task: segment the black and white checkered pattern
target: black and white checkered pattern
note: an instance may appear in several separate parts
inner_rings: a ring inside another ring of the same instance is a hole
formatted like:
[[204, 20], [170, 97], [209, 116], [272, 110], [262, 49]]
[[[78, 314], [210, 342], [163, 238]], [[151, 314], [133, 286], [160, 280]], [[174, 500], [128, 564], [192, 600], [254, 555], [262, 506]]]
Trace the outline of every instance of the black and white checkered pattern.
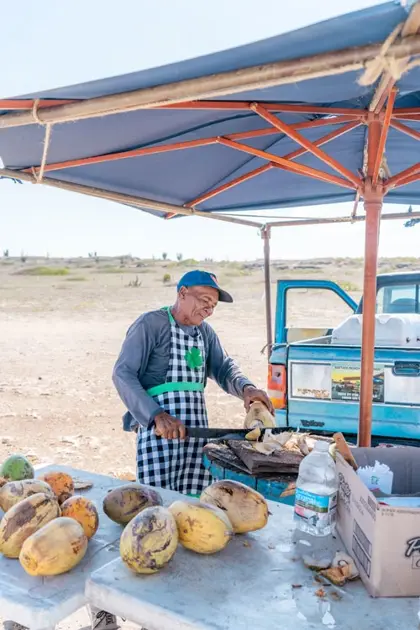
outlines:
[[[153, 428], [140, 430], [138, 435], [137, 458], [137, 477], [139, 482], [149, 485], [163, 487], [187, 494], [198, 494], [212, 482], [212, 477], [202, 464], [203, 448], [206, 443], [205, 439], [166, 440], [156, 436]], [[175, 321], [171, 321], [171, 350], [166, 382], [193, 382], [204, 383], [206, 359], [204, 341], [198, 329], [195, 337], [185, 334]], [[162, 408], [174, 417], [179, 419], [188, 427], [207, 427], [208, 423], [204, 392], [169, 392], [156, 396], [155, 399]], [[200, 350], [203, 360], [202, 366], [196, 369], [190, 369], [184, 355], [194, 347]]]

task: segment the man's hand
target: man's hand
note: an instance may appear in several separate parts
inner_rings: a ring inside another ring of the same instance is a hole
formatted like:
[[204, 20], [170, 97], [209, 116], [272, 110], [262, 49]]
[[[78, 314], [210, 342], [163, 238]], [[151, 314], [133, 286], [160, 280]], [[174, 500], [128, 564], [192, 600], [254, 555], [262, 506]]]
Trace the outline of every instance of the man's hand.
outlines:
[[252, 386], [246, 386], [243, 393], [244, 395], [244, 405], [247, 412], [249, 411], [251, 403], [258, 401], [263, 403], [273, 416], [275, 412], [273, 405], [266, 392], [262, 390], [256, 388]]
[[155, 422], [155, 432], [157, 436], [170, 440], [171, 439], [185, 439], [186, 435], [186, 430], [185, 426], [182, 422], [165, 412], [155, 415], [154, 424]]

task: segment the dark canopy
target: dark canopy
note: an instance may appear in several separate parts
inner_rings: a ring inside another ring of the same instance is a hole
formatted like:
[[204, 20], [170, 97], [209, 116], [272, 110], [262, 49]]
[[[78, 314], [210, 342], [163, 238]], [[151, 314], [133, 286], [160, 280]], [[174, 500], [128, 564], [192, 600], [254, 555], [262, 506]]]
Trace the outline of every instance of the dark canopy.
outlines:
[[[314, 143], [320, 138], [350, 125], [346, 133], [332, 138], [325, 147], [325, 152], [358, 177], [363, 167], [367, 127], [354, 110], [367, 111], [378, 82], [362, 86], [358, 81], [364, 70], [358, 70], [229, 95], [195, 104], [136, 110], [52, 125], [43, 177], [79, 184], [181, 206], [194, 202], [202, 195], [266, 165], [257, 175], [194, 205], [204, 211], [224, 211], [313, 205], [354, 200], [355, 188], [313, 178], [275, 166], [271, 160], [219, 142], [218, 137], [231, 138], [232, 134], [272, 128], [266, 135], [239, 138], [239, 144], [277, 156], [287, 156], [299, 149], [301, 145], [250, 109], [248, 103], [257, 102], [286, 124], [296, 128], [303, 137]], [[353, 13], [286, 34], [218, 53], [154, 69], [19, 97], [23, 108], [25, 101], [42, 100], [34, 115], [41, 118], [43, 105], [54, 105], [54, 100], [92, 99], [249, 67], [384, 42], [396, 26], [407, 19], [407, 9], [398, 2], [388, 2], [382, 5]], [[16, 170], [38, 167], [42, 161], [45, 133], [44, 126], [39, 124], [1, 128], [1, 119], [10, 115], [17, 106], [11, 99], [0, 102], [0, 156], [6, 168]], [[418, 140], [390, 125], [386, 145], [386, 164], [389, 177], [417, 163]], [[399, 108], [418, 108], [420, 99], [420, 68], [413, 68], [398, 80], [393, 120], [420, 134], [420, 121], [396, 116]], [[215, 138], [208, 144], [111, 160], [109, 154], [200, 140]], [[420, 198], [420, 181], [388, 190], [387, 201], [394, 203], [417, 203]], [[324, 163], [313, 153], [305, 151], [293, 161], [342, 178], [334, 167]], [[267, 104], [280, 104], [309, 105], [308, 111], [279, 111]], [[74, 166], [71, 161], [109, 155], [106, 161], [87, 162]], [[63, 162], [69, 163], [49, 170], [48, 165]], [[351, 115], [342, 117], [341, 109], [349, 110]], [[152, 210], [163, 217], [167, 213]]]

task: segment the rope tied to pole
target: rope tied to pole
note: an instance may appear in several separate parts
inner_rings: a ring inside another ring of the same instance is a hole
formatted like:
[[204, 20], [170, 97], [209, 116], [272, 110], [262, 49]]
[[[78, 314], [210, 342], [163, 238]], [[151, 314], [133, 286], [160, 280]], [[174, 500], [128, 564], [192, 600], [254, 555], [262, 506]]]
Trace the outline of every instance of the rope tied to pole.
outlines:
[[34, 119], [38, 125], [45, 127], [45, 132], [43, 144], [43, 152], [41, 162], [39, 169], [32, 168], [32, 173], [35, 179], [35, 183], [39, 184], [42, 183], [43, 177], [44, 172], [47, 160], [48, 150], [50, 145], [52, 128], [52, 123], [45, 123], [40, 119], [38, 114], [38, 110], [40, 99], [35, 99], [33, 105], [32, 110], [32, 114]]
[[410, 61], [409, 57], [398, 60], [395, 56], [387, 54], [390, 48], [400, 36], [404, 28], [405, 22], [398, 24], [382, 45], [379, 55], [375, 58], [365, 64], [365, 71], [358, 80], [359, 85], [364, 86], [368, 86], [377, 82], [383, 73], [387, 73], [394, 81], [398, 81], [403, 74], [420, 65], [420, 59]]

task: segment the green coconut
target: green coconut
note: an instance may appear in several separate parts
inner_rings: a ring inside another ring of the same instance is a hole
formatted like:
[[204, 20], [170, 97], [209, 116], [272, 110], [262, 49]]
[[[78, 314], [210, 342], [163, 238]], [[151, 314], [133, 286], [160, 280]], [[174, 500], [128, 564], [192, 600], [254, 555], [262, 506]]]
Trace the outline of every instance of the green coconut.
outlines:
[[35, 475], [34, 469], [31, 463], [22, 455], [14, 454], [5, 460], [0, 469], [0, 476], [11, 481], [18, 481], [26, 479], [33, 479]]

